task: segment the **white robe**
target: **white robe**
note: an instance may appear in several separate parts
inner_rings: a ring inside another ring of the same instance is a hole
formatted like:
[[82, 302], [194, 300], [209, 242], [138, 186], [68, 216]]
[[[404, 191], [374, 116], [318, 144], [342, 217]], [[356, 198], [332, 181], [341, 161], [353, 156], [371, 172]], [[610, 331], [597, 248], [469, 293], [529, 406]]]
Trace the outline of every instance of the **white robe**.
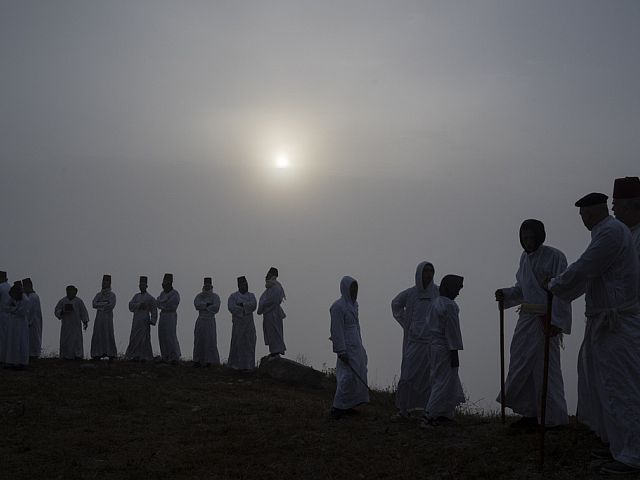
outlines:
[[116, 296], [110, 289], [106, 289], [96, 294], [92, 302], [93, 308], [97, 310], [94, 325], [91, 343], [91, 358], [101, 358], [105, 357], [114, 358], [117, 356], [117, 352], [114, 333], [113, 318], [113, 310], [116, 305]]
[[9, 296], [7, 301], [6, 297], [0, 307], [4, 315], [6, 326], [2, 361], [9, 365], [19, 365], [24, 366], [28, 365], [29, 361], [29, 301], [23, 296], [22, 300], [15, 301]]
[[[631, 232], [633, 241], [635, 247], [636, 255], [639, 259], [639, 263], [640, 261], [640, 224], [638, 224], [631, 228]], [[638, 296], [638, 301], [640, 304], [640, 283], [639, 281]]]
[[430, 378], [431, 389], [429, 399], [425, 408], [425, 414], [432, 418], [445, 417], [453, 420], [456, 406], [465, 402], [464, 392], [458, 374], [459, 367], [451, 367], [451, 351], [463, 350], [462, 337], [459, 322], [459, 308], [455, 301], [441, 296], [434, 300], [433, 305], [429, 312], [428, 325], [430, 333], [430, 359], [431, 363]]
[[[71, 300], [64, 296], [57, 304], [54, 311], [55, 316], [61, 320], [60, 343], [60, 357], [66, 359], [80, 359], [84, 358], [82, 327], [88, 324], [89, 320], [88, 313], [83, 301], [78, 296]], [[71, 305], [72, 311], [67, 311], [66, 305]]]
[[[567, 265], [566, 257], [560, 250], [542, 244], [537, 250], [531, 253], [522, 253], [514, 287], [503, 289], [505, 309], [520, 305], [519, 317], [511, 343], [508, 375], [505, 384], [505, 394], [506, 406], [518, 414], [528, 417], [536, 417], [540, 422], [544, 361], [544, 320], [547, 307], [547, 294], [541, 285], [544, 280], [557, 275], [564, 271]], [[563, 425], [569, 422], [564, 390], [560, 354], [560, 335], [550, 338], [548, 386], [546, 409], [546, 425], [551, 426]], [[565, 301], [558, 297], [553, 299], [551, 324], [560, 328], [566, 335], [571, 332], [572, 315], [570, 302]], [[496, 400], [500, 403], [500, 393]]]
[[227, 363], [230, 368], [241, 370], [253, 370], [255, 366], [256, 330], [253, 315], [257, 305], [256, 299], [254, 294], [250, 292], [243, 294], [238, 291], [229, 296], [227, 305], [228, 309], [232, 316], [232, 330], [231, 343], [228, 361]]
[[158, 336], [162, 360], [170, 362], [179, 360], [181, 356], [181, 352], [177, 336], [177, 309], [180, 302], [180, 297], [178, 292], [174, 288], [168, 292], [162, 291], [156, 300], [157, 307], [160, 311], [158, 326]]
[[221, 302], [219, 297], [216, 293], [203, 291], [194, 298], [194, 305], [199, 314], [195, 324], [194, 333], [194, 339], [193, 360], [195, 364], [210, 365], [220, 365], [219, 353], [217, 347], [217, 338], [215, 314], [219, 311]]
[[439, 295], [437, 286], [431, 282], [425, 289], [422, 283], [422, 271], [428, 262], [422, 262], [416, 267], [415, 280], [415, 286], [400, 292], [392, 301], [391, 307], [393, 316], [403, 328], [403, 341], [401, 371], [396, 393], [395, 402], [397, 408], [402, 412], [408, 412], [412, 410], [423, 410], [430, 395], [430, 338], [427, 320], [428, 311], [434, 299]]
[[350, 291], [350, 284], [356, 280], [350, 277], [343, 277], [340, 284], [341, 298], [335, 301], [330, 308], [331, 326], [331, 339], [334, 352], [339, 355], [346, 354], [349, 364], [347, 365], [338, 358], [336, 364], [336, 390], [332, 406], [339, 409], [349, 409], [361, 404], [369, 402], [369, 394], [367, 385], [362, 383], [367, 381], [367, 366], [368, 360], [366, 351], [362, 343], [358, 312], [358, 303], [351, 300]]
[[[0, 363], [4, 357], [4, 343], [6, 336], [7, 323], [6, 314], [0, 308]], [[0, 305], [4, 304], [4, 302], [9, 301], [10, 297], [9, 295], [9, 291], [11, 287], [8, 281], [0, 283]]]
[[129, 303], [129, 311], [133, 313], [133, 319], [129, 343], [125, 355], [125, 359], [130, 360], [153, 360], [153, 355], [150, 331], [150, 326], [156, 324], [158, 316], [155, 298], [147, 292], [135, 294]]
[[587, 320], [585, 328], [585, 334], [578, 358], [578, 400], [577, 417], [595, 432], [604, 443], [608, 442], [611, 453], [617, 461], [635, 467], [640, 467], [640, 372], [640, 315], [637, 299], [639, 276], [638, 258], [629, 229], [615, 218], [608, 217], [592, 228], [591, 242], [583, 254], [561, 274], [552, 279], [549, 286], [553, 294], [568, 301], [585, 294]]
[[263, 330], [265, 345], [268, 345], [270, 353], [283, 353], [287, 350], [284, 342], [283, 319], [287, 317], [280, 305], [284, 299], [284, 290], [277, 280], [274, 285], [265, 289], [259, 300], [257, 312], [259, 315], [263, 315]]
[[34, 292], [24, 296], [28, 299], [30, 305], [29, 308], [29, 355], [32, 357], [39, 358], [41, 354], [42, 336], [42, 316], [41, 305], [39, 296]]

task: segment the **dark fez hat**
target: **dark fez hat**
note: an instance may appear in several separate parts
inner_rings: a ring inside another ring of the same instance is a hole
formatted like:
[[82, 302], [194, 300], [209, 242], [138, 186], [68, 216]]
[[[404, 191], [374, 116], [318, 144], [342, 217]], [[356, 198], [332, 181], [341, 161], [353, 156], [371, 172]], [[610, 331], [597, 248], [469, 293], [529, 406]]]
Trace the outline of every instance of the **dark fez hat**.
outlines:
[[211, 286], [212, 284], [212, 277], [204, 277], [204, 285], [207, 285]]
[[608, 196], [602, 193], [592, 192], [578, 200], [575, 204], [576, 207], [589, 207], [593, 206], [607, 203]]
[[148, 277], [146, 276], [140, 276], [139, 279], [139, 283], [141, 283], [147, 285], [148, 283]]
[[24, 285], [31, 285], [32, 287], [32, 280], [28, 277], [24, 279], [23, 278], [22, 283]]
[[278, 277], [279, 273], [277, 268], [271, 266], [267, 273], [268, 278], [269, 277], [274, 277], [272, 276]]
[[103, 277], [102, 281], [105, 282], [111, 283], [111, 275], [107, 274], [104, 274]]
[[165, 273], [163, 279], [163, 283], [166, 282], [173, 282], [173, 274], [169, 273]]
[[239, 276], [241, 277], [237, 277], [237, 282], [239, 286], [242, 283], [247, 283], [247, 280], [245, 276]]
[[636, 198], [640, 197], [640, 178], [636, 177], [626, 177], [622, 178], [616, 178], [614, 184], [613, 199], [625, 199]]

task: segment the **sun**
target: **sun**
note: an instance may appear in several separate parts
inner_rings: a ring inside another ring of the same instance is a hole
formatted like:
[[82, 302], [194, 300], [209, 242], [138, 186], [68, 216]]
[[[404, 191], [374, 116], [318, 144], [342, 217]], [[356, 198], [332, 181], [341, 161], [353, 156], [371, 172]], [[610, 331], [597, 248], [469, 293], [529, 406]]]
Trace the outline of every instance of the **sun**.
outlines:
[[290, 167], [291, 165], [290, 160], [288, 154], [284, 152], [279, 152], [275, 157], [275, 167], [279, 169], [286, 169]]

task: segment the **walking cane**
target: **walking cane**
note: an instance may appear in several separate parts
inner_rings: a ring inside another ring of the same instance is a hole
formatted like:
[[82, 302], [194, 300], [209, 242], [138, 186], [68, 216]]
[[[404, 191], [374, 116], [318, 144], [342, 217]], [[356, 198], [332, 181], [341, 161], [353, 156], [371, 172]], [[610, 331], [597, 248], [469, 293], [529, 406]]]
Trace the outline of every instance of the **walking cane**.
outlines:
[[368, 386], [368, 385], [356, 371], [351, 365], [350, 363], [343, 361], [344, 364], [347, 365], [357, 379], [366, 387], [369, 392], [369, 393], [373, 393], [371, 389]]
[[506, 422], [505, 407], [505, 373], [504, 350], [504, 300], [499, 300], [498, 305], [499, 305], [500, 323], [500, 357], [501, 379], [501, 389], [500, 393], [501, 411], [501, 420], [503, 424]]
[[545, 337], [544, 350], [544, 357], [543, 380], [542, 388], [541, 409], [540, 434], [540, 451], [539, 468], [542, 473], [544, 467], [545, 451], [546, 408], [549, 370], [549, 360], [550, 340], [551, 326], [552, 304], [553, 296], [551, 292], [547, 290], [547, 313], [544, 320], [544, 333]]

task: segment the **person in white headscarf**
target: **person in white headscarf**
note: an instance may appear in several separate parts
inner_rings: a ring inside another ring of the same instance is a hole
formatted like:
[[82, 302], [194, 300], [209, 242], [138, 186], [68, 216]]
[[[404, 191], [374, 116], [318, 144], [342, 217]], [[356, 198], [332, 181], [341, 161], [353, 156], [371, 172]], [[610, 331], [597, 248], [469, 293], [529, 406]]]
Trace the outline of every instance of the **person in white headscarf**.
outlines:
[[[625, 177], [615, 179], [613, 197], [613, 210], [615, 217], [626, 225], [630, 229], [636, 253], [640, 261], [640, 177]], [[640, 303], [640, 283], [639, 281], [638, 300]]]
[[125, 355], [125, 359], [136, 361], [148, 361], [153, 359], [153, 355], [150, 330], [151, 325], [156, 325], [158, 315], [155, 298], [147, 292], [148, 284], [148, 276], [140, 276], [139, 281], [139, 286], [140, 292], [134, 295], [129, 304], [129, 311], [133, 313], [132, 329], [131, 330], [129, 343]]
[[[11, 287], [8, 281], [7, 274], [5, 271], [0, 271], [0, 305], [1, 305], [10, 300], [9, 292]], [[2, 363], [4, 356], [3, 350], [4, 348], [4, 342], [6, 335], [7, 322], [5, 313], [0, 308], [0, 363]]]
[[219, 296], [213, 292], [212, 277], [205, 277], [202, 292], [197, 295], [194, 300], [194, 305], [198, 313], [194, 331], [194, 338], [193, 361], [195, 367], [208, 367], [211, 365], [219, 365], [220, 361], [217, 346], [217, 337], [215, 316], [219, 311], [221, 302]]
[[256, 299], [254, 294], [248, 291], [248, 283], [245, 277], [242, 276], [237, 278], [238, 290], [229, 296], [227, 305], [228, 309], [232, 316], [232, 330], [230, 350], [227, 364], [230, 368], [240, 370], [251, 370], [255, 369], [256, 329], [254, 322], [253, 313], [256, 309], [257, 305]]
[[25, 278], [22, 282], [25, 297], [29, 302], [29, 356], [32, 358], [39, 358], [41, 354], [42, 336], [42, 315], [40, 299], [36, 292], [34, 291], [32, 282], [30, 278]]
[[2, 360], [9, 368], [21, 369], [25, 367], [29, 364], [29, 302], [24, 296], [21, 282], [15, 282], [10, 289], [8, 298], [0, 306], [4, 314], [6, 323], [6, 331], [3, 350], [4, 356]]
[[[519, 234], [520, 242], [523, 248], [514, 286], [496, 290], [496, 301], [503, 301], [505, 308], [519, 306], [519, 317], [511, 343], [509, 368], [505, 386], [505, 405], [523, 417], [511, 424], [512, 427], [530, 429], [538, 426], [541, 416], [541, 403], [543, 383], [545, 334], [544, 329], [547, 306], [547, 293], [543, 286], [545, 279], [559, 274], [567, 267], [566, 257], [560, 250], [543, 244], [546, 237], [544, 226], [540, 220], [528, 219], [522, 223]], [[549, 359], [549, 369], [545, 424], [550, 427], [568, 424], [568, 417], [561, 366], [560, 351], [562, 334], [571, 334], [572, 316], [570, 303], [556, 296], [553, 300], [552, 307]], [[496, 399], [500, 403], [500, 393]]]
[[330, 308], [331, 328], [331, 339], [333, 346], [333, 352], [337, 354], [336, 369], [336, 390], [331, 411], [332, 417], [338, 419], [345, 415], [356, 413], [353, 408], [369, 401], [369, 392], [367, 383], [367, 354], [362, 342], [357, 300], [358, 284], [356, 280], [346, 275], [340, 282], [340, 298], [334, 302]]
[[430, 360], [431, 366], [430, 380], [431, 388], [421, 427], [437, 426], [442, 422], [453, 420], [456, 407], [465, 401], [464, 394], [458, 373], [459, 367], [459, 356], [458, 351], [463, 349], [462, 338], [459, 321], [459, 308], [455, 300], [463, 286], [463, 277], [455, 275], [446, 275], [442, 280], [439, 287], [440, 296], [435, 299], [432, 307], [429, 311], [428, 324], [430, 335]]
[[607, 448], [591, 452], [594, 457], [611, 459], [599, 469], [602, 474], [627, 474], [640, 473], [640, 384], [637, 380], [640, 376], [640, 310], [637, 297], [640, 268], [632, 236], [627, 226], [609, 215], [606, 194], [592, 193], [576, 202], [585, 227], [591, 231], [591, 242], [579, 259], [549, 281], [548, 287], [555, 297], [571, 301], [585, 294], [587, 322], [578, 360], [578, 395], [577, 418], [592, 429]]
[[407, 419], [412, 411], [418, 411], [422, 414], [430, 393], [430, 337], [427, 321], [428, 314], [433, 302], [438, 295], [438, 287], [432, 282], [435, 271], [433, 265], [428, 262], [422, 262], [417, 265], [415, 276], [415, 285], [401, 292], [392, 300], [391, 307], [393, 316], [403, 328], [403, 340], [401, 372], [397, 388], [395, 401], [398, 412], [393, 416], [391, 420]]
[[275, 267], [271, 267], [266, 275], [265, 284], [265, 290], [259, 300], [257, 311], [258, 315], [263, 315], [263, 330], [265, 343], [269, 348], [270, 356], [284, 355], [286, 348], [284, 341], [283, 319], [287, 317], [280, 304], [286, 299], [283, 287], [277, 280], [278, 275], [278, 271]]
[[88, 312], [83, 301], [77, 295], [78, 291], [75, 286], [71, 285], [66, 288], [66, 297], [63, 297], [57, 304], [54, 310], [55, 317], [61, 320], [60, 343], [60, 350], [59, 354], [61, 358], [71, 360], [80, 360], [84, 358], [83, 337], [82, 333], [83, 329], [86, 331], [89, 320]]
[[163, 290], [156, 300], [156, 305], [160, 312], [158, 324], [158, 335], [162, 361], [172, 363], [176, 363], [180, 360], [181, 352], [177, 336], [177, 311], [180, 301], [179, 293], [173, 287], [173, 275], [168, 273], [164, 275], [162, 284]]
[[107, 356], [111, 360], [116, 358], [117, 352], [114, 333], [113, 318], [113, 310], [116, 305], [116, 295], [111, 289], [111, 275], [104, 275], [102, 281], [102, 287], [101, 291], [97, 293], [93, 300], [92, 305], [96, 312], [91, 343], [91, 356], [93, 360], [98, 360]]

